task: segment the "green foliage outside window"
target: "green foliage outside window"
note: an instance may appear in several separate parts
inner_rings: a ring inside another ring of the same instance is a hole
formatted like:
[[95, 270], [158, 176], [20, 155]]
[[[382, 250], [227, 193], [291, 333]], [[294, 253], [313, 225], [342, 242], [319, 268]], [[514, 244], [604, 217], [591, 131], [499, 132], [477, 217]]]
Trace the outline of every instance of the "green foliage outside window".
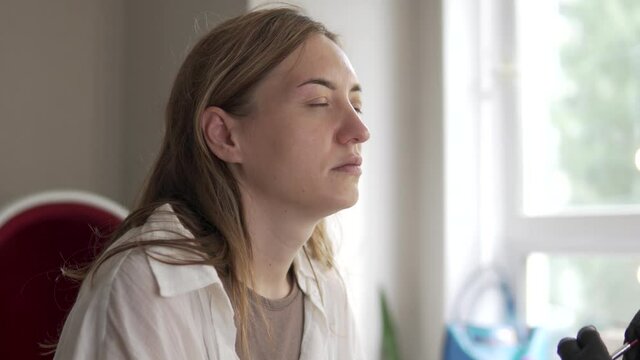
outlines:
[[572, 28], [572, 36], [561, 48], [560, 58], [561, 68], [570, 87], [552, 106], [552, 120], [560, 135], [559, 164], [567, 175], [572, 188], [571, 205], [612, 204], [640, 203], [640, 173], [634, 166], [634, 154], [640, 146], [640, 0], [574, 0], [561, 2], [560, 12]]

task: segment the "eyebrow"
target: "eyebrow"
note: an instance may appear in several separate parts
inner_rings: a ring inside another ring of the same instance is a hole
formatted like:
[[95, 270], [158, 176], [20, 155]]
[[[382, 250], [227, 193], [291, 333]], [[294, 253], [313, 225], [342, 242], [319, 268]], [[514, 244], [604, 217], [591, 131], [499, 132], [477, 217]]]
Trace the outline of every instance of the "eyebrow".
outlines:
[[[305, 85], [311, 84], [315, 84], [319, 85], [324, 86], [332, 90], [336, 90], [336, 85], [330, 81], [325, 79], [319, 78], [314, 78], [307, 80], [298, 85], [297, 87], [301, 87]], [[362, 92], [361, 86], [359, 84], [355, 84], [350, 90], [350, 92]]]

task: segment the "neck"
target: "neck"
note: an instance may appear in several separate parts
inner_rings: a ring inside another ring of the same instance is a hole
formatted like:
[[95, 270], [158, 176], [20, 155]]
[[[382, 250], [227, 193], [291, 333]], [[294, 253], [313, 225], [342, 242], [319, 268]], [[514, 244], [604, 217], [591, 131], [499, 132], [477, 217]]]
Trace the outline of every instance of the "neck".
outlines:
[[264, 206], [253, 198], [251, 202], [246, 201], [245, 211], [246, 223], [251, 240], [253, 257], [252, 262], [252, 268], [254, 275], [252, 290], [261, 296], [271, 299], [277, 299], [282, 298], [289, 294], [293, 285], [292, 277], [288, 276], [294, 259], [299, 250], [310, 237], [317, 222], [296, 217], [296, 214], [283, 206], [280, 210], [272, 204]]

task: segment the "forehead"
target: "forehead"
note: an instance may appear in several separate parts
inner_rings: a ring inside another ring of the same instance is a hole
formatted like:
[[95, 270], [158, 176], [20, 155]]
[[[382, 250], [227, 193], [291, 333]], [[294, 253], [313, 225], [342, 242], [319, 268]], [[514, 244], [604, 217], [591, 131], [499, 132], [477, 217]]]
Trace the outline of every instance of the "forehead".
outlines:
[[341, 48], [326, 36], [318, 34], [312, 36], [279, 64], [274, 69], [265, 80], [275, 86], [291, 89], [295, 89], [299, 84], [311, 78], [323, 78], [335, 83], [340, 87], [350, 87], [357, 83], [357, 77], [349, 60]]

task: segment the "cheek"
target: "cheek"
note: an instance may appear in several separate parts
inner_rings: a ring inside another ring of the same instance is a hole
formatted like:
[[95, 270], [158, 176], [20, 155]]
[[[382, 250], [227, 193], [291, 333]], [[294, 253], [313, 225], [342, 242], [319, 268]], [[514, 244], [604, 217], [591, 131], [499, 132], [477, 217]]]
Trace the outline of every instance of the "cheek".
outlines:
[[[279, 141], [272, 143], [272, 148], [275, 162], [279, 163], [282, 167], [287, 167], [291, 170], [299, 172], [298, 176], [319, 176], [318, 172], [324, 167], [327, 161], [326, 147], [323, 143], [318, 135], [313, 133], [290, 133], [289, 137], [280, 139]], [[287, 171], [287, 169], [282, 170]]]
[[331, 159], [327, 159], [330, 155], [332, 141], [331, 132], [329, 128], [325, 126], [307, 126], [296, 131], [291, 132], [291, 138], [286, 140], [291, 151], [296, 158], [301, 162], [309, 162], [310, 164], [323, 165]]
[[260, 123], [255, 123], [245, 134], [243, 151], [247, 165], [263, 173], [270, 171], [279, 177], [287, 176], [287, 172], [295, 171], [296, 175], [290, 174], [294, 178], [302, 177], [317, 176], [331, 164], [330, 153], [333, 133], [326, 118], [313, 118], [306, 114], [293, 113], [281, 113], [276, 117], [257, 119]]

